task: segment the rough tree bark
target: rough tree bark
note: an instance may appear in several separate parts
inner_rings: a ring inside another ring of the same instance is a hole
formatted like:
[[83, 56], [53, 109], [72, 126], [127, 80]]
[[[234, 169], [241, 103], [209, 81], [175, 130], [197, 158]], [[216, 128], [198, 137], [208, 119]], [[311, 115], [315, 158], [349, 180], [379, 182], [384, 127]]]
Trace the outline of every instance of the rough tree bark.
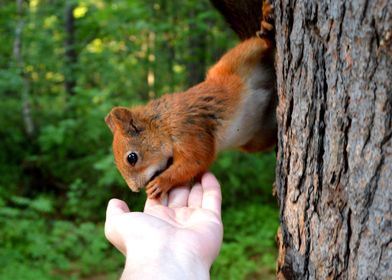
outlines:
[[276, 66], [279, 101], [277, 112], [279, 131], [276, 186], [280, 209], [281, 225], [278, 237], [280, 251], [278, 263], [278, 279], [392, 279], [392, 130], [391, 126], [392, 110], [392, 53], [391, 49], [392, 25], [392, 4], [387, 0], [334, 1], [330, 0], [313, 1], [275, 0], [277, 52]]

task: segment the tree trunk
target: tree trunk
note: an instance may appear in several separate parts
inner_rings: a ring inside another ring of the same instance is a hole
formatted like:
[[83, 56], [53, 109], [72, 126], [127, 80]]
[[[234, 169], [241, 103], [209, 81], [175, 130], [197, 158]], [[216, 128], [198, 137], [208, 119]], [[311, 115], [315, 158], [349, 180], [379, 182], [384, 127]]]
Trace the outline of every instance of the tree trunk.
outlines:
[[64, 84], [66, 93], [70, 96], [75, 94], [76, 79], [75, 70], [75, 66], [77, 62], [77, 55], [75, 45], [75, 18], [73, 13], [76, 6], [72, 1], [67, 1], [65, 6], [64, 17], [65, 41], [64, 40], [65, 56], [65, 79]]
[[392, 279], [392, 130], [391, 126], [392, 112], [392, 53], [391, 49], [392, 25], [392, 6], [390, 1], [381, 0], [343, 1], [309, 1], [275, 0], [277, 55], [276, 64], [279, 101], [277, 112], [279, 130], [278, 141], [276, 188], [280, 207], [281, 225], [278, 235], [279, 248], [278, 279]]
[[[160, 51], [164, 53], [162, 61], [165, 66], [166, 64], [166, 74], [168, 77], [167, 81], [167, 85], [169, 89], [169, 92], [174, 92], [175, 78], [175, 74], [173, 70], [174, 66], [174, 62], [176, 61], [176, 52], [174, 44], [175, 40], [176, 34], [173, 30], [164, 32], [163, 33], [164, 38], [161, 42], [161, 46], [159, 47]], [[160, 22], [165, 21], [169, 22], [171, 26], [175, 26], [177, 19], [177, 10], [178, 8], [177, 3], [172, 2], [174, 1], [160, 0], [161, 8], [162, 12], [157, 15]]]
[[22, 117], [26, 134], [29, 138], [33, 137], [35, 132], [35, 128], [31, 111], [30, 96], [30, 84], [27, 76], [24, 70], [24, 61], [22, 53], [22, 35], [24, 26], [24, 22], [23, 17], [24, 17], [23, 6], [23, 0], [16, 0], [17, 11], [18, 19], [17, 25], [15, 29], [15, 36], [13, 49], [13, 53], [15, 61], [15, 65], [17, 68], [20, 74], [22, 82], [21, 92], [22, 108]]
[[207, 41], [206, 32], [199, 27], [198, 28], [196, 15], [205, 9], [204, 1], [197, 4], [199, 5], [193, 5], [190, 9], [189, 14], [189, 18], [190, 22], [189, 27], [190, 32], [189, 37], [189, 44], [188, 48], [189, 52], [189, 56], [187, 59], [187, 71], [188, 75], [187, 80], [187, 86], [190, 87], [195, 85], [203, 81], [205, 77], [206, 63], [206, 57], [205, 57], [207, 45]]

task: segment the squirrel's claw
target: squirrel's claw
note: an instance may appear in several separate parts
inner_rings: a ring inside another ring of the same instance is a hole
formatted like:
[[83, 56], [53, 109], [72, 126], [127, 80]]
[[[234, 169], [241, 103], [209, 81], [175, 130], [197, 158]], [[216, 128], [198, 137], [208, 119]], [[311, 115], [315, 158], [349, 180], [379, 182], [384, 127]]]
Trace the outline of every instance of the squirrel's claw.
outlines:
[[164, 182], [166, 181], [159, 177], [157, 177], [149, 183], [148, 184], [146, 187], [146, 192], [149, 199], [157, 199], [161, 197], [162, 195], [163, 194], [169, 191], [171, 187], [169, 184], [168, 184]]
[[159, 185], [152, 183], [154, 184], [149, 184], [146, 188], [146, 192], [149, 199], [152, 199], [159, 198], [162, 192], [161, 187], [160, 189]]

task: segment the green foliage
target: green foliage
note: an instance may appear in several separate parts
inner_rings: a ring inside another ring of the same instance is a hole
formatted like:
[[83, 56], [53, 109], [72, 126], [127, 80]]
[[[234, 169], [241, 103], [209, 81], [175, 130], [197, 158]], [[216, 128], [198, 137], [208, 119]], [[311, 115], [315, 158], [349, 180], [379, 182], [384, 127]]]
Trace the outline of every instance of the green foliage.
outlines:
[[[103, 223], [97, 224], [89, 222], [76, 223], [58, 219], [52, 216], [56, 214], [53, 206], [54, 198], [42, 196], [32, 199], [16, 196], [7, 198], [1, 196], [0, 221], [1, 230], [0, 235], [1, 244], [0, 257], [0, 279], [54, 279], [67, 278], [71, 275], [78, 278], [81, 276], [102, 273], [107, 274], [111, 272], [115, 273], [120, 270], [123, 259], [106, 241], [103, 234]], [[2, 191], [2, 196], [7, 194]], [[5, 205], [12, 204], [12, 207]]]
[[212, 167], [213, 173], [225, 184], [222, 184], [223, 198], [223, 207], [225, 208], [227, 204], [232, 206], [245, 201], [258, 204], [261, 203], [267, 203], [274, 204], [275, 200], [272, 196], [272, 187], [275, 177], [274, 171], [275, 159], [274, 153], [269, 153], [261, 155], [254, 154], [254, 155], [245, 154], [238, 151], [232, 151], [221, 154], [218, 159]]
[[267, 277], [274, 279], [275, 260], [278, 255], [275, 249], [275, 236], [278, 225], [278, 211], [269, 205], [241, 203], [241, 205], [237, 205], [223, 212], [224, 232], [224, 242], [219, 256], [212, 267], [211, 278], [216, 279], [267, 279]]
[[[114, 196], [127, 201], [134, 210], [142, 210], [146, 195], [131, 193], [115, 167], [111, 150], [111, 134], [104, 121], [105, 116], [114, 105], [130, 106], [143, 103], [166, 92], [182, 91], [189, 83], [189, 62], [200, 64], [203, 71], [216, 61], [224, 51], [235, 44], [234, 36], [217, 12], [213, 10], [207, 0], [180, 3], [169, 0], [119, 0], [115, 1], [75, 0], [75, 22], [74, 47], [77, 58], [74, 64], [66, 63], [64, 41], [67, 36], [64, 26], [65, 1], [34, 0], [23, 1], [23, 14], [18, 16], [15, 0], [0, 4], [0, 32], [3, 40], [0, 46], [0, 272], [0, 279], [71, 279], [90, 278], [117, 279], [123, 265], [123, 258], [103, 237], [103, 223], [107, 201]], [[273, 240], [277, 225], [277, 211], [271, 193], [271, 186], [274, 179], [274, 154], [252, 155], [236, 152], [229, 152], [221, 155], [212, 168], [222, 184], [225, 237], [221, 253], [212, 270], [212, 279], [242, 279], [270, 275], [276, 253]], [[14, 55], [16, 28], [22, 21], [23, 25], [21, 36], [21, 62]], [[30, 136], [25, 133], [25, 113], [27, 103], [36, 132]], [[65, 90], [64, 80], [71, 77], [75, 79], [74, 95]], [[203, 40], [205, 47], [197, 50], [191, 38]]]

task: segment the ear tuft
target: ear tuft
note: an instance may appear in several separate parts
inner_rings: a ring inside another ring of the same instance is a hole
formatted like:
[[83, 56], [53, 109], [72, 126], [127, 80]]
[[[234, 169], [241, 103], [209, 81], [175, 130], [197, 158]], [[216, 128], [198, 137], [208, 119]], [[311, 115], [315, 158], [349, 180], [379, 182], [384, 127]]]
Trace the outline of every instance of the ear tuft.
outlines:
[[109, 128], [111, 129], [112, 133], [118, 128], [125, 130], [127, 129], [132, 122], [132, 111], [125, 107], [114, 107], [108, 115], [106, 116], [105, 121]]

